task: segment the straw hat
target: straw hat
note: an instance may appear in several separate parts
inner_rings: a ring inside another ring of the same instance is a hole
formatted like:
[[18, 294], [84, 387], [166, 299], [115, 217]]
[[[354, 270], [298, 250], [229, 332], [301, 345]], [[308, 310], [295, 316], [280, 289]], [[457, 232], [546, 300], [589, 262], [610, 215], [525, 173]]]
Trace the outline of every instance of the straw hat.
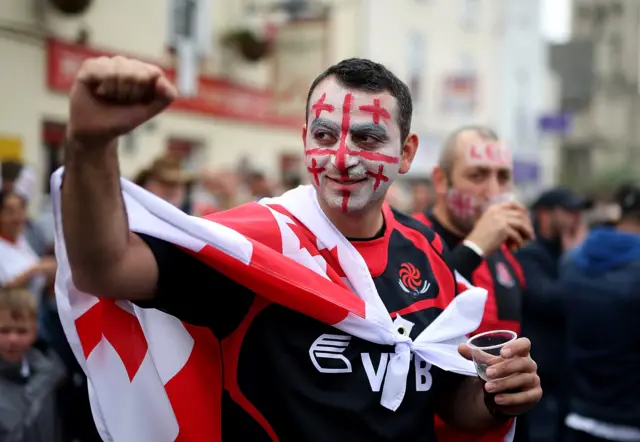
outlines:
[[144, 169], [135, 177], [134, 181], [137, 185], [144, 186], [148, 180], [153, 179], [167, 183], [176, 184], [188, 184], [196, 180], [196, 175], [183, 170], [179, 162], [167, 157], [159, 157], [150, 166]]

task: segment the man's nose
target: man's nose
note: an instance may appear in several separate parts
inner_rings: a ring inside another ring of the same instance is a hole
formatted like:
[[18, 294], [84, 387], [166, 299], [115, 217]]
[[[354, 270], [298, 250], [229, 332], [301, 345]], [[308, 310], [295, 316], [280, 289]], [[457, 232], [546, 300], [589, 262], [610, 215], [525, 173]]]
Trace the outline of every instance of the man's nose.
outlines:
[[488, 179], [486, 183], [485, 194], [488, 199], [498, 198], [502, 193], [503, 189], [499, 179], [497, 175], [491, 175]]
[[340, 146], [332, 158], [332, 163], [337, 169], [342, 171], [347, 170], [352, 167], [358, 164], [358, 156], [356, 155], [346, 147]]
[[19, 333], [14, 332], [10, 332], [7, 336], [7, 341], [8, 339], [9, 344], [14, 345], [19, 342], [19, 337], [20, 337]]

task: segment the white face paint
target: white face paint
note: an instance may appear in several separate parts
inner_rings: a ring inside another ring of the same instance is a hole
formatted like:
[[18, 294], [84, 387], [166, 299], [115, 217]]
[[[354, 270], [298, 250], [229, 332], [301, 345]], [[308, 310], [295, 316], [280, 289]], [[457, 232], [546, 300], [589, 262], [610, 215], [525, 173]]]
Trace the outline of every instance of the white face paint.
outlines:
[[389, 187], [399, 173], [402, 144], [400, 129], [396, 120], [397, 102], [389, 92], [371, 93], [347, 89], [330, 77], [319, 84], [310, 98], [309, 107], [309, 117], [305, 139], [305, 162], [319, 196], [328, 207], [346, 212], [361, 211], [383, 198]]

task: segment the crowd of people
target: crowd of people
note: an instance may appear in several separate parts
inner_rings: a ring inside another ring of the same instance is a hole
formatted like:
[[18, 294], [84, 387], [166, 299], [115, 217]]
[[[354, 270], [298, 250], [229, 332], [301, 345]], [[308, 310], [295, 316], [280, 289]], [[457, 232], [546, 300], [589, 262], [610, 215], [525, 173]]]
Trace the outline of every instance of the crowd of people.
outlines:
[[[393, 242], [416, 241], [414, 232], [428, 232], [430, 244], [440, 244], [447, 265], [473, 284], [489, 292], [481, 324], [474, 334], [495, 330], [511, 330], [531, 341], [531, 359], [526, 348], [522, 360], [534, 359], [538, 370], [518, 369], [512, 375], [520, 384], [498, 379], [481, 387], [489, 395], [516, 388], [519, 392], [501, 395], [517, 397], [541, 386], [545, 395], [524, 401], [515, 409], [500, 405], [499, 395], [487, 406], [497, 425], [519, 415], [515, 439], [528, 442], [640, 441], [640, 335], [634, 322], [640, 315], [640, 301], [635, 286], [640, 280], [640, 186], [625, 184], [606, 202], [616, 210], [611, 219], [590, 220], [594, 203], [561, 186], [544, 192], [528, 204], [516, 200], [513, 184], [511, 153], [491, 128], [469, 125], [452, 132], [442, 147], [440, 158], [430, 180], [380, 183], [383, 165], [397, 164], [399, 176], [410, 163], [417, 145], [408, 130], [402, 85], [384, 68], [366, 61], [347, 61], [320, 77], [310, 91], [344, 109], [351, 100], [367, 100], [375, 92], [399, 118], [399, 123], [387, 121], [383, 132], [365, 122], [365, 115], [351, 114], [356, 122], [349, 137], [354, 146], [344, 147], [336, 115], [311, 113], [307, 143], [318, 150], [336, 148], [336, 159], [324, 164], [329, 187], [316, 183], [324, 210], [358, 249], [387, 236], [389, 227], [396, 232]], [[100, 441], [89, 406], [86, 375], [72, 352], [57, 313], [55, 286], [56, 264], [53, 240], [55, 225], [51, 208], [29, 218], [28, 206], [34, 192], [30, 167], [9, 161], [3, 164], [0, 196], [0, 442]], [[154, 160], [131, 181], [189, 214], [210, 217], [248, 202], [278, 195], [303, 183], [314, 184], [312, 176], [275, 184], [259, 171], [186, 173], [178, 160], [168, 155]], [[434, 431], [440, 441], [504, 440], [504, 432], [496, 435], [479, 419], [470, 424], [446, 407], [435, 406]], [[202, 269], [153, 237], [140, 236], [156, 259], [161, 282], [169, 286], [178, 269], [203, 282]], [[371, 202], [381, 200], [395, 211], [362, 237], [348, 224], [346, 212], [362, 214]], [[160, 285], [146, 298], [133, 292], [120, 298], [180, 315], [181, 309], [172, 310]], [[373, 192], [358, 199], [355, 181], [338, 182], [344, 170], [362, 167], [362, 176], [372, 180]], [[347, 164], [340, 152], [347, 149], [380, 153], [381, 164]], [[371, 431], [372, 441], [384, 434], [406, 434], [416, 419], [405, 414], [400, 428]], [[401, 158], [393, 157], [393, 142], [405, 140]], [[361, 419], [374, 428], [376, 419], [388, 420], [373, 413]], [[381, 291], [383, 270], [372, 277]], [[214, 330], [215, 336], [227, 337], [227, 331]], [[347, 435], [336, 428], [326, 434]], [[238, 307], [245, 312], [252, 301]], [[440, 287], [447, 285], [434, 273]], [[215, 279], [220, 288], [228, 283]], [[287, 435], [304, 434], [292, 429]], [[416, 396], [407, 398], [414, 407]], [[276, 425], [281, 416], [272, 414]]]

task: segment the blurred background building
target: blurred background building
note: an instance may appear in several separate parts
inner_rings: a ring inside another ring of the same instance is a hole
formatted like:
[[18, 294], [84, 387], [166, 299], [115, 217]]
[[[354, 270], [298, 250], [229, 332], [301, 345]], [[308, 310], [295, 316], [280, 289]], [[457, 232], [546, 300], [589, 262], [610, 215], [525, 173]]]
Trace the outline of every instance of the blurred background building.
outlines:
[[421, 137], [421, 148], [409, 180], [427, 180], [445, 135], [456, 126], [473, 123], [494, 126], [515, 151], [515, 181], [525, 198], [561, 180], [576, 187], [592, 186], [583, 179], [586, 173], [605, 178], [637, 167], [640, 143], [636, 119], [638, 112], [638, 18], [640, 3], [634, 0], [573, 0], [573, 38], [565, 44], [550, 45], [543, 32], [545, 0], [138, 0], [17, 0], [0, 2], [0, 57], [8, 62], [0, 72], [0, 90], [4, 96], [0, 121], [0, 161], [16, 157], [34, 166], [43, 195], [47, 190], [47, 177], [59, 164], [67, 110], [67, 96], [78, 68], [86, 57], [119, 54], [140, 58], [164, 66], [179, 84], [184, 96], [166, 112], [125, 138], [121, 144], [122, 173], [130, 177], [166, 151], [179, 158], [187, 170], [207, 167], [244, 172], [257, 169], [271, 180], [303, 180], [300, 135], [307, 89], [313, 78], [330, 64], [348, 57], [363, 56], [384, 63], [410, 85], [415, 101], [413, 128]]
[[640, 170], [640, 136], [638, 120], [640, 109], [640, 99], [638, 78], [640, 62], [640, 2], [632, 0], [573, 0], [572, 39], [568, 43], [552, 47], [552, 65], [561, 78], [559, 106], [571, 122], [569, 130], [564, 133], [561, 152], [562, 180], [576, 187], [584, 188], [588, 186], [605, 191], [610, 190], [622, 181], [636, 176]]

